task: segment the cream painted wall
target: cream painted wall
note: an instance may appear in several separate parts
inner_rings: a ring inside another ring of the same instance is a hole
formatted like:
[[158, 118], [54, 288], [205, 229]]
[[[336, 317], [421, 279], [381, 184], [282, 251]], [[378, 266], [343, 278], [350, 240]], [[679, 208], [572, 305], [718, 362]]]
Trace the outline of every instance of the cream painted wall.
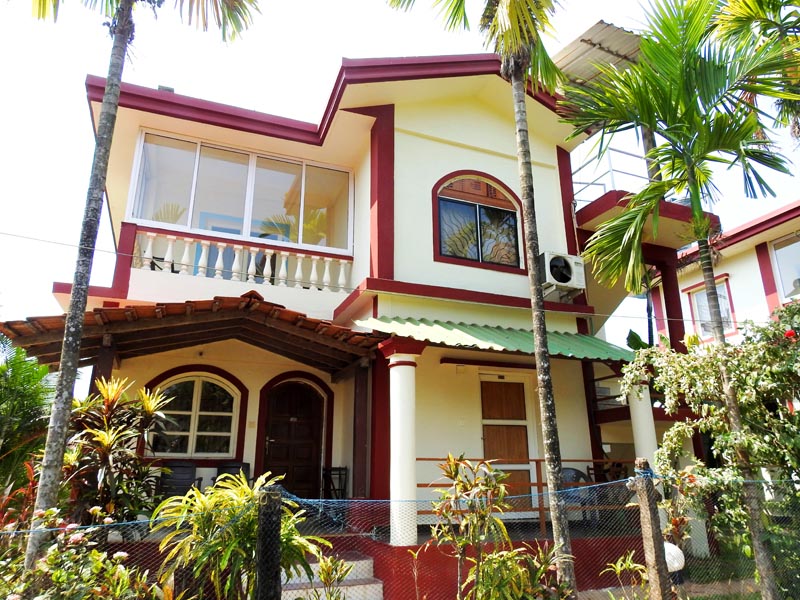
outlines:
[[[416, 410], [416, 445], [418, 458], [445, 458], [449, 452], [456, 456], [462, 453], [469, 458], [483, 458], [480, 382], [482, 377], [491, 380], [520, 381], [525, 386], [528, 427], [528, 445], [531, 458], [543, 458], [541, 424], [539, 413], [535, 371], [466, 365], [440, 364], [441, 357], [453, 355], [450, 349], [428, 347], [418, 360]], [[581, 464], [591, 457], [588, 435], [588, 428], [580, 365], [577, 361], [553, 360], [554, 391], [556, 398], [562, 456], [566, 459], [581, 459]], [[439, 478], [438, 461], [417, 461], [417, 479], [419, 484], [428, 484]], [[424, 500], [436, 498], [435, 489], [420, 487], [417, 498]], [[470, 353], [473, 359], [492, 360], [487, 354]], [[510, 469], [523, 469], [524, 465], [505, 465]], [[531, 465], [531, 479], [535, 478], [534, 469]]]
[[[432, 188], [441, 177], [458, 170], [475, 170], [492, 175], [518, 194], [518, 176], [513, 122], [498, 117], [480, 103], [466, 101], [420, 104], [404, 104], [396, 107], [395, 192], [396, 279], [405, 281], [518, 296], [528, 296], [527, 276], [437, 262], [433, 262]], [[531, 133], [537, 214], [541, 249], [566, 251], [566, 240], [562, 213], [555, 147], [546, 144], [537, 138], [534, 128]]]
[[[514, 308], [475, 303], [461, 302], [402, 295], [380, 294], [378, 302], [378, 316], [399, 317], [412, 317], [492, 325], [514, 328], [527, 329], [532, 328], [531, 311], [527, 308]], [[546, 316], [548, 330], [553, 331], [576, 332], [576, 322], [573, 315], [549, 311]]]
[[[171, 369], [187, 365], [211, 365], [224, 370], [239, 379], [247, 389], [248, 395], [243, 460], [254, 466], [257, 452], [261, 447], [262, 441], [257, 439], [257, 430], [260, 389], [276, 376], [287, 371], [300, 371], [315, 375], [327, 383], [334, 393], [333, 423], [324, 425], [333, 427], [333, 447], [331, 459], [332, 466], [352, 466], [353, 387], [351, 380], [332, 385], [329, 375], [238, 341], [233, 340], [161, 353], [157, 355], [125, 360], [119, 368], [113, 372], [114, 376], [127, 378], [134, 383], [136, 388], [146, 385], [151, 379]], [[216, 472], [213, 468], [200, 469], [198, 474], [204, 478], [203, 484], [208, 485]]]

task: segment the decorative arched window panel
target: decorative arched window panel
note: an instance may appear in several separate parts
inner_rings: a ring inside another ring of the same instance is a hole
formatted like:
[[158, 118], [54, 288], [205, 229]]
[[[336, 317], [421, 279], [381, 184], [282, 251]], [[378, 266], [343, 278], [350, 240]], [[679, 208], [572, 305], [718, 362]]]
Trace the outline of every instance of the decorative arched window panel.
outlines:
[[152, 436], [151, 445], [153, 452], [159, 456], [182, 457], [228, 458], [235, 457], [240, 405], [241, 401], [240, 392], [226, 381], [203, 373], [183, 374], [160, 385], [164, 395], [173, 399], [162, 409], [165, 416], [162, 430]]
[[435, 257], [438, 261], [503, 270], [521, 270], [523, 263], [521, 247], [521, 227], [518, 206], [511, 192], [506, 190], [502, 184], [483, 174], [466, 174], [446, 177], [438, 183], [434, 191], [434, 219]]

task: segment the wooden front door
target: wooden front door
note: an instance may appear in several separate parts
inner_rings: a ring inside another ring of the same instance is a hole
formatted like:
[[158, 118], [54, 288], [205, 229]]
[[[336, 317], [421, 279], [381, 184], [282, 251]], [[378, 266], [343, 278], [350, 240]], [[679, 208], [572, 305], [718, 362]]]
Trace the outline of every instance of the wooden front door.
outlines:
[[284, 474], [285, 478], [281, 483], [287, 490], [298, 497], [312, 499], [320, 497], [324, 402], [323, 398], [312, 386], [299, 382], [287, 382], [277, 386], [270, 391], [268, 396], [266, 437], [264, 449], [264, 469], [275, 475]]

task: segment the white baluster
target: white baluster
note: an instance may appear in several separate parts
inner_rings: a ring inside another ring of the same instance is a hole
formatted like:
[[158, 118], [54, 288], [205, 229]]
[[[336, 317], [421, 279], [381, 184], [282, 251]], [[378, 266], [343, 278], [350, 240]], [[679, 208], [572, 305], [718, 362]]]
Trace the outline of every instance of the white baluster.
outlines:
[[242, 275], [241, 258], [243, 247], [242, 245], [234, 245], [234, 256], [233, 263], [231, 269], [232, 271], [231, 280], [236, 281], [242, 281]]
[[331, 266], [332, 258], [328, 257], [324, 257], [324, 268], [322, 281], [323, 285], [322, 290], [326, 292], [330, 292], [331, 290], [330, 286], [331, 280]]
[[278, 259], [280, 263], [278, 267], [278, 285], [282, 287], [287, 287], [287, 273], [288, 253], [284, 251], [280, 251], [278, 254]]
[[227, 245], [227, 244], [218, 242], [216, 245], [218, 251], [216, 260], [215, 265], [215, 272], [214, 279], [222, 279], [223, 277], [224, 263], [223, 259], [224, 251]]
[[153, 254], [153, 247], [156, 236], [156, 233], [152, 232], [146, 232], [146, 238], [147, 236], [146, 244], [144, 252], [142, 259], [142, 263], [141, 270], [151, 270], [151, 266]]
[[304, 254], [297, 254], [296, 257], [295, 267], [294, 282], [294, 287], [300, 289], [302, 288], [302, 271], [303, 263], [306, 257]]
[[273, 276], [272, 265], [272, 257], [274, 253], [272, 249], [264, 249], [264, 256], [263, 281], [264, 285], [273, 285], [271, 280]]
[[167, 235], [167, 248], [165, 254], [163, 268], [163, 272], [166, 273], [171, 274], [173, 270], [174, 258], [174, 245], [176, 240], [176, 236]]
[[191, 251], [194, 245], [194, 241], [190, 238], [183, 238], [184, 248], [182, 257], [181, 262], [180, 275], [188, 275], [188, 269], [190, 264], [191, 258]]
[[309, 279], [309, 289], [315, 291], [319, 291], [319, 286], [318, 263], [320, 257], [316, 256], [312, 256], [311, 259], [312, 263], [311, 268]]
[[257, 254], [258, 249], [252, 247], [248, 249], [249, 253], [249, 263], [247, 271], [247, 283], [255, 283], [255, 281]]
[[201, 240], [201, 252], [200, 257], [198, 262], [198, 266], [197, 275], [201, 277], [205, 277], [207, 273], [207, 268], [210, 242], [207, 240]]
[[347, 268], [348, 262], [343, 259], [339, 259], [339, 273], [337, 285], [340, 293], [348, 293], [347, 286], [347, 274], [346, 270]]

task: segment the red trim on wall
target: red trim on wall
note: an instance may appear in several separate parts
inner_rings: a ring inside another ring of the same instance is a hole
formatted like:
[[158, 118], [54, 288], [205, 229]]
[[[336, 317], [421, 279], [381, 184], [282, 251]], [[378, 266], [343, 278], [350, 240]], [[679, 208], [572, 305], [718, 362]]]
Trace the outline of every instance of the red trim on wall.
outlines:
[[683, 342], [685, 335], [685, 330], [677, 272], [677, 268], [674, 262], [674, 252], [672, 255], [673, 261], [668, 263], [659, 262], [654, 265], [660, 270], [662, 278], [662, 287], [664, 295], [664, 309], [666, 316], [666, 325], [669, 336], [671, 348], [677, 352], [687, 352]]
[[[357, 296], [369, 292], [383, 292], [460, 301], [530, 309], [530, 298], [504, 295], [461, 289], [450, 288], [425, 284], [418, 284], [399, 281], [374, 278], [368, 278], [362, 281], [359, 285], [351, 294]], [[545, 310], [556, 312], [583, 314], [595, 314], [592, 306], [545, 301]], [[340, 306], [353, 302], [349, 296]], [[334, 313], [335, 318], [341, 311], [338, 307]]]
[[414, 361], [396, 361], [394, 362], [390, 362], [388, 366], [389, 369], [400, 366], [406, 366], [417, 367], [417, 363]]
[[651, 290], [651, 297], [652, 299], [656, 330], [658, 335], [667, 335], [667, 324], [661, 292], [662, 292], [661, 286], [660, 286]]
[[760, 273], [768, 309], [771, 314], [781, 306], [779, 295], [777, 289], [777, 284], [772, 263], [768, 244], [765, 242], [757, 245], [755, 248]]
[[274, 377], [263, 386], [259, 393], [259, 404], [254, 467], [254, 474], [258, 476], [264, 472], [264, 455], [263, 448], [266, 437], [268, 414], [268, 395], [271, 390], [281, 384], [289, 381], [303, 383], [318, 388], [325, 401], [325, 418], [326, 422], [324, 443], [325, 447], [324, 467], [331, 467], [333, 436], [334, 394], [332, 389], [320, 378], [314, 374], [298, 370], [285, 372]]
[[569, 152], [561, 147], [556, 148], [558, 167], [558, 171], [561, 194], [563, 216], [564, 220], [567, 249], [568, 254], [575, 255], [579, 254], [575, 221], [573, 216], [574, 198], [574, 193], [571, 162], [571, 158]]
[[370, 481], [369, 498], [382, 500], [389, 499], [390, 484], [390, 421], [389, 398], [389, 380], [388, 359], [377, 353], [372, 366], [372, 397], [370, 457]]
[[375, 121], [371, 130], [370, 149], [370, 276], [392, 279], [394, 275], [394, 166], [395, 159], [394, 113], [394, 105], [355, 108], [349, 111], [374, 117]]
[[[522, 202], [514, 191], [503, 182], [490, 174], [475, 170], [458, 170], [447, 174], [439, 179], [432, 187], [433, 257], [433, 261], [470, 267], [517, 274], [527, 274], [526, 254], [522, 242], [525, 238], [525, 231], [522, 216]], [[472, 260], [442, 255], [440, 249], [439, 205], [438, 200], [442, 188], [453, 180], [465, 178], [473, 178], [485, 180], [501, 190], [510, 201], [516, 206], [517, 220], [519, 227], [518, 251], [522, 266], [516, 267], [481, 262], [477, 260]]]
[[477, 366], [495, 368], [512, 369], [535, 370], [536, 366], [534, 360], [527, 364], [518, 363], [514, 363], [506, 361], [495, 361], [483, 360], [465, 359], [444, 357], [440, 359], [440, 364], [466, 365], [471, 366]]
[[[237, 440], [235, 452], [235, 460], [243, 461], [243, 452], [246, 429], [246, 420], [249, 395], [249, 391], [242, 381], [228, 371], [212, 365], [196, 364], [188, 364], [170, 369], [154, 377], [144, 386], [148, 389], [153, 390], [163, 382], [179, 375], [191, 373], [208, 373], [216, 375], [232, 385], [239, 391], [240, 395], [239, 417], [238, 421]], [[212, 466], [221, 462], [231, 461], [231, 458], [217, 459], [206, 458], [196, 459], [188, 458], [200, 466]]]
[[[682, 293], [690, 294], [704, 288], [706, 283], [704, 281], [700, 281], [700, 282], [693, 284], [681, 289]], [[716, 282], [722, 279], [726, 279], [730, 277], [730, 274], [726, 272], [718, 274], [715, 274], [715, 282]]]

